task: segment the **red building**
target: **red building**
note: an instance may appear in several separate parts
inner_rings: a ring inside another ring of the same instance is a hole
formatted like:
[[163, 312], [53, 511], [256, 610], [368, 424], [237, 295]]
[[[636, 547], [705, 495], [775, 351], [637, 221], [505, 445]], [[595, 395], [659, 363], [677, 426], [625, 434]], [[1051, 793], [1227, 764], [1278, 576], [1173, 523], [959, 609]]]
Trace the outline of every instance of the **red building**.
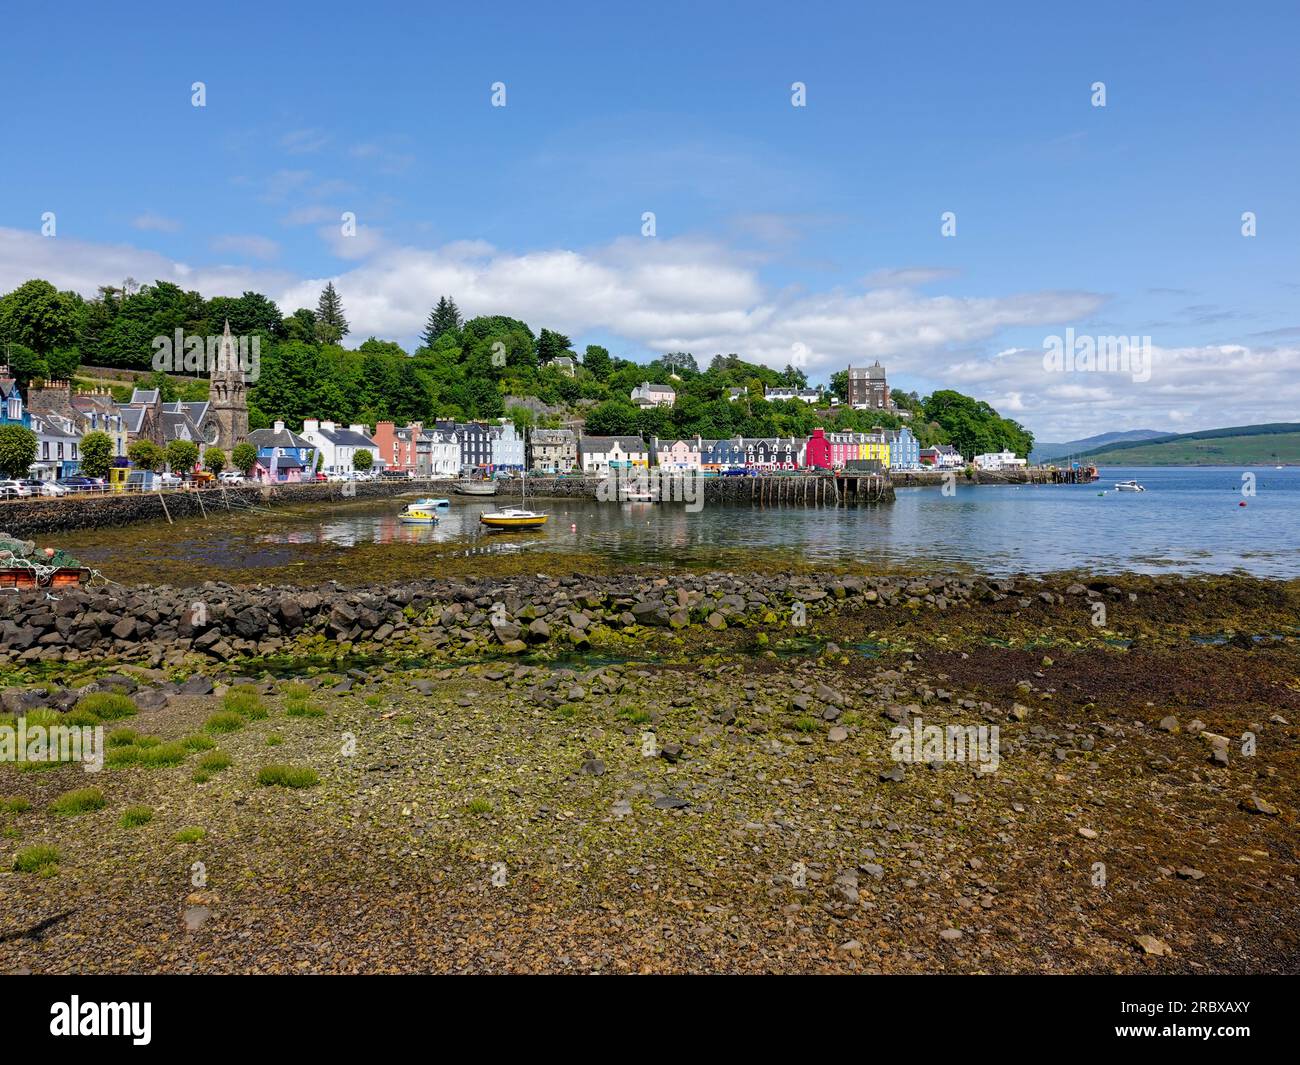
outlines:
[[399, 430], [392, 421], [379, 421], [376, 425], [373, 441], [378, 447], [380, 460], [384, 465], [384, 470], [402, 472], [416, 471], [417, 466], [417, 442], [422, 430], [421, 423], [415, 422]]
[[805, 450], [804, 463], [805, 467], [827, 469], [832, 468], [831, 443], [827, 438], [823, 428], [816, 428], [808, 439]]

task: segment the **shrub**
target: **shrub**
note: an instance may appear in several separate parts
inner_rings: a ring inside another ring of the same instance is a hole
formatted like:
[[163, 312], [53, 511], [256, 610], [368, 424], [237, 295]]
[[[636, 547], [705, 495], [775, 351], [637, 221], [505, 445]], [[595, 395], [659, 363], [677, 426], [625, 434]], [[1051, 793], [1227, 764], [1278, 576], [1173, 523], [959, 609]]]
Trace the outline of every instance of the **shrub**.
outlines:
[[101, 809], [106, 805], [106, 800], [102, 791], [97, 788], [85, 788], [67, 792], [57, 798], [51, 805], [52, 811], [63, 816], [71, 816], [90, 811]]
[[308, 767], [297, 767], [281, 764], [274, 764], [263, 767], [257, 774], [257, 783], [262, 786], [278, 786], [292, 788], [303, 788], [315, 786], [320, 781], [315, 771]]
[[60, 854], [54, 847], [39, 845], [24, 849], [16, 854], [13, 866], [14, 870], [20, 872], [51, 872], [53, 868], [60, 861]]

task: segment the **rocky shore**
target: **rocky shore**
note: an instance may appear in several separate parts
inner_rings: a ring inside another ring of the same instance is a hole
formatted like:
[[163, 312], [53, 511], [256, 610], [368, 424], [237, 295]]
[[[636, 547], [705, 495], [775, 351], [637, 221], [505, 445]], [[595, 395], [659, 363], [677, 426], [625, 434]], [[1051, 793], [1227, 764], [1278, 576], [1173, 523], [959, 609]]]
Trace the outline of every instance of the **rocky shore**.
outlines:
[[[404, 582], [363, 589], [229, 586], [110, 588], [0, 599], [4, 720], [103, 722], [110, 756], [96, 776], [70, 765], [0, 765], [0, 971], [340, 972], [361, 971], [590, 972], [1289, 972], [1300, 960], [1295, 815], [1300, 799], [1299, 586], [1250, 579], [901, 577], [850, 573], [565, 574]], [[997, 734], [996, 764], [939, 747], [899, 753], [930, 724], [970, 737]]]

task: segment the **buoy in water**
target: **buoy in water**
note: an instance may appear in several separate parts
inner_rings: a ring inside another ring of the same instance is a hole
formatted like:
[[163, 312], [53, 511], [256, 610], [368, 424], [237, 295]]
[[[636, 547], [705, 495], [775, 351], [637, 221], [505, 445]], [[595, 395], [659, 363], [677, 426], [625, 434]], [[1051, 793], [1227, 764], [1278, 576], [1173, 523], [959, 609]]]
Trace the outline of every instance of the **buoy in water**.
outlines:
[[1247, 505], [1246, 501], [1242, 500], [1244, 501], [1239, 501], [1239, 507], [1246, 507]]

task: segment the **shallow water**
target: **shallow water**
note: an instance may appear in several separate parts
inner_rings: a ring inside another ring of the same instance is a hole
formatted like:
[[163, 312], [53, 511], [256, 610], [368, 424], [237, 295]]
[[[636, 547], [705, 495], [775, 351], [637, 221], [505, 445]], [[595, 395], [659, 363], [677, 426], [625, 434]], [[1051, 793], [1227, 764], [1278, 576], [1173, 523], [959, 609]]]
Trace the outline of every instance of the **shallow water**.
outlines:
[[[290, 581], [311, 584], [330, 578], [363, 584], [368, 579], [436, 575], [456, 559], [460, 573], [478, 556], [535, 555], [542, 570], [545, 555], [587, 556], [611, 565], [720, 567], [766, 564], [859, 564], [875, 568], [943, 568], [992, 574], [1083, 569], [1101, 572], [1190, 573], [1240, 572], [1269, 577], [1300, 577], [1300, 469], [1190, 468], [1106, 468], [1099, 483], [1088, 486], [959, 486], [950, 497], [937, 488], [898, 489], [896, 503], [850, 509], [793, 507], [709, 506], [693, 513], [680, 504], [615, 504], [584, 500], [537, 501], [552, 517], [543, 530], [505, 533], [486, 530], [477, 517], [497, 502], [455, 500], [437, 527], [404, 525], [397, 519], [404, 502], [390, 499], [323, 508], [297, 507], [199, 520], [79, 532], [56, 541], [113, 579], [184, 584], [206, 579]], [[1135, 478], [1149, 489], [1142, 493], [1115, 493], [1113, 482]], [[1255, 495], [1243, 496], [1243, 471], [1255, 475]]]

